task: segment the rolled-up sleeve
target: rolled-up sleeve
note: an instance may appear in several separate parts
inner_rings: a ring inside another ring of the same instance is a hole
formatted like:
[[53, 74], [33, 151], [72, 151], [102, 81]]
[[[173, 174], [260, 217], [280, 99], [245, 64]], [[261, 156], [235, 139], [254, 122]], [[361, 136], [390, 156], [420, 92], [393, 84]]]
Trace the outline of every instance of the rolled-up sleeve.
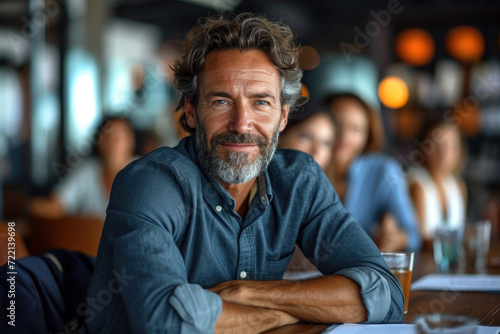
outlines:
[[207, 333], [212, 331], [215, 326], [215, 322], [219, 316], [222, 309], [222, 300], [218, 295], [195, 284], [182, 284], [177, 286], [169, 299], [169, 303], [177, 312], [182, 320], [181, 333]]
[[384, 322], [389, 312], [392, 301], [391, 300], [391, 292], [387, 280], [377, 272], [371, 269], [360, 267], [355, 268], [350, 268], [341, 270], [336, 272], [336, 275], [341, 275], [346, 277], [357, 283], [360, 287], [360, 293], [367, 312], [367, 323], [379, 323]]

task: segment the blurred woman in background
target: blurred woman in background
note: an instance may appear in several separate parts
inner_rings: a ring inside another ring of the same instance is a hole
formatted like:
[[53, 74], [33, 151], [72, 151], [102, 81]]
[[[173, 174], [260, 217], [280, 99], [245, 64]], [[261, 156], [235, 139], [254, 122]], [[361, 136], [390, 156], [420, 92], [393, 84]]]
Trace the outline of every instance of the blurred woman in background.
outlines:
[[451, 226], [458, 226], [464, 223], [466, 211], [467, 192], [465, 182], [457, 173], [461, 158], [462, 152], [461, 138], [457, 127], [444, 122], [439, 122], [428, 126], [423, 138], [416, 149], [420, 151], [425, 158], [423, 165], [412, 169], [408, 171], [410, 182], [410, 191], [419, 220], [420, 230], [425, 240], [431, 241], [436, 228], [444, 225]]
[[45, 218], [56, 219], [68, 215], [78, 215], [100, 217], [104, 219], [112, 184], [116, 174], [134, 159], [135, 141], [134, 131], [131, 124], [126, 119], [119, 117], [108, 117], [103, 120], [99, 126], [95, 138], [95, 156], [85, 160], [65, 177], [55, 188], [50, 197], [46, 198], [36, 198], [32, 201], [29, 210], [32, 215]]
[[416, 215], [409, 195], [405, 176], [397, 161], [390, 157], [376, 152], [380, 151], [384, 143], [384, 136], [379, 114], [358, 96], [350, 93], [328, 95], [323, 102], [329, 108], [333, 115], [336, 127], [336, 137], [332, 152], [332, 161], [326, 172], [336, 190], [346, 209], [350, 212], [373, 239], [381, 251], [419, 250], [420, 244], [420, 237]]
[[323, 170], [330, 164], [332, 150], [334, 139], [334, 126], [333, 119], [330, 113], [323, 108], [318, 103], [309, 102], [301, 113], [293, 117], [289, 118], [286, 128], [281, 133], [279, 137], [279, 143], [278, 147], [284, 149], [295, 149], [310, 154]]

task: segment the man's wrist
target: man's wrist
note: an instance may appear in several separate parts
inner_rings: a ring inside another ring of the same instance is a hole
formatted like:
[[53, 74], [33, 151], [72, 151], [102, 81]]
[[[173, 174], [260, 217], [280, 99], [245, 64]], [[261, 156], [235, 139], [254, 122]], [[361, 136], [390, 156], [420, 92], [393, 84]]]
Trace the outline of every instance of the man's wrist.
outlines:
[[242, 303], [246, 305], [257, 307], [280, 310], [279, 306], [281, 298], [283, 294], [290, 291], [287, 287], [287, 285], [292, 285], [298, 283], [293, 281], [281, 280], [275, 281], [246, 281], [242, 284], [239, 297]]

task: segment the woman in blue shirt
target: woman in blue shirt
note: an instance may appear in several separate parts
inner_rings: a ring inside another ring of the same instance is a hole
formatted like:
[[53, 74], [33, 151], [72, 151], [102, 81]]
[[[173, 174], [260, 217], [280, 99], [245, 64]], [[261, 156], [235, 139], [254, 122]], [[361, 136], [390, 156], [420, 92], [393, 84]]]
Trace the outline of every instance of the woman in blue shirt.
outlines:
[[336, 138], [332, 152], [333, 156], [331, 163], [326, 172], [347, 210], [351, 212], [364, 229], [374, 240], [381, 251], [419, 250], [420, 244], [420, 237], [415, 212], [408, 191], [405, 175], [395, 159], [377, 152], [383, 147], [383, 131], [379, 115], [369, 105], [356, 95], [349, 93], [342, 94], [332, 94], [326, 97], [325, 104], [332, 112], [336, 125]]

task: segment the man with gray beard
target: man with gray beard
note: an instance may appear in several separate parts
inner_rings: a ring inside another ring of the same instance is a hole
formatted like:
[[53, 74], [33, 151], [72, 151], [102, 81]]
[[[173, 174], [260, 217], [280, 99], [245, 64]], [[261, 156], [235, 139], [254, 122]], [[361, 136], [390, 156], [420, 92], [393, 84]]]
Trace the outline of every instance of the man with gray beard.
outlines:
[[[265, 138], [257, 136], [253, 136], [248, 133], [239, 134], [233, 133], [229, 133], [225, 135], [214, 136], [209, 149], [206, 131], [199, 121], [198, 131], [195, 133], [196, 143], [198, 147], [198, 157], [200, 162], [209, 173], [216, 176], [221, 180], [229, 184], [236, 184], [249, 182], [266, 169], [274, 154], [278, 143], [279, 129], [276, 129], [269, 146]], [[254, 163], [249, 163], [248, 153], [244, 152], [227, 152], [227, 159], [221, 159], [218, 146], [226, 142], [239, 143], [239, 144], [248, 143], [256, 143], [259, 147], [260, 151], [260, 155], [256, 157]]]
[[[385, 323], [402, 321], [404, 298], [399, 282], [388, 269], [376, 246], [348, 212], [343, 208], [335, 191], [319, 167], [308, 154], [290, 150], [276, 151], [279, 134], [285, 127], [289, 116], [304, 103], [300, 93], [302, 72], [297, 64], [299, 49], [289, 28], [252, 13], [205, 18], [188, 32], [182, 54], [173, 67], [176, 87], [183, 95], [177, 109], [181, 114], [181, 125], [192, 134], [173, 148], [161, 148], [126, 167], [115, 179], [86, 306], [83, 333], [255, 333], [304, 321], [329, 324], [347, 322]], [[296, 244], [325, 276], [299, 281], [287, 281], [282, 279]]]

